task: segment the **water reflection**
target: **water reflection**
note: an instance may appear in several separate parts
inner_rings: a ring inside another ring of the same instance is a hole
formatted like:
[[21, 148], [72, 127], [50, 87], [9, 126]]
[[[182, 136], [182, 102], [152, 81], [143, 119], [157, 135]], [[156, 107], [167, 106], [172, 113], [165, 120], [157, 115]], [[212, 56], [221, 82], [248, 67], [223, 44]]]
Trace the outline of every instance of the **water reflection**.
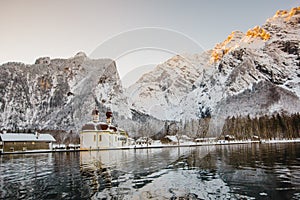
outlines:
[[0, 171], [0, 199], [64, 199], [89, 198], [90, 197], [89, 193], [85, 191], [85, 185], [82, 181], [79, 169], [79, 153], [55, 153], [53, 154], [34, 154], [12, 155], [4, 155], [0, 157], [0, 162], [1, 166]]
[[155, 149], [113, 152], [114, 151], [100, 152], [86, 152], [81, 154], [81, 167], [82, 174], [89, 175], [91, 180], [96, 181], [89, 183], [95, 193], [92, 196], [93, 199], [109, 199], [113, 197], [119, 199], [173, 199], [179, 198], [188, 199], [227, 198], [233, 198], [235, 195], [230, 193], [230, 189], [220, 177], [215, 168], [216, 162], [211, 157], [211, 152], [215, 151], [216, 147], [212, 146], [205, 146], [207, 147], [168, 149]]
[[0, 156], [0, 199], [300, 199], [300, 144], [251, 144], [245, 145], [211, 146], [196, 147], [153, 149], [102, 151], [43, 154], [6, 155]]
[[[140, 190], [144, 190], [146, 186], [150, 185], [151, 188], [153, 184], [155, 184], [156, 180], [167, 175], [171, 170], [185, 170], [194, 169], [197, 164], [198, 160], [208, 154], [214, 147], [205, 147], [196, 149], [192, 148], [158, 149], [143, 149], [127, 151], [111, 151], [89, 152], [81, 152], [81, 171], [84, 176], [90, 176], [90, 180], [95, 180], [89, 184], [95, 192], [93, 198], [99, 199], [113, 197], [123, 198], [125, 197], [138, 198], [141, 194]], [[171, 194], [173, 192], [166, 192]], [[171, 188], [167, 188], [168, 191]]]
[[300, 174], [299, 170], [300, 166], [299, 158], [300, 148], [300, 144], [266, 144], [262, 145], [257, 144], [245, 145], [223, 146], [218, 148], [215, 155], [221, 155], [219, 157], [220, 161], [218, 167], [218, 173], [221, 174], [221, 178], [231, 187], [232, 192], [244, 195], [258, 199], [299, 199], [300, 185]]

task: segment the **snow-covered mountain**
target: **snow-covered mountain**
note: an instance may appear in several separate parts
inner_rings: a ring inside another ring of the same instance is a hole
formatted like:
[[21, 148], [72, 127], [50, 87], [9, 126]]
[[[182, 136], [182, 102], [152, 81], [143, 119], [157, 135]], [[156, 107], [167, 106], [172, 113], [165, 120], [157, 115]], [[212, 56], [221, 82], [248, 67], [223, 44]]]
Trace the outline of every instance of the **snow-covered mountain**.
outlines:
[[184, 113], [184, 111], [180, 112], [183, 100], [187, 95], [197, 88], [199, 77], [203, 76], [205, 69], [208, 68], [205, 61], [210, 57], [208, 53], [200, 55], [184, 56], [178, 55], [159, 65], [151, 72], [144, 75], [133, 85], [126, 90], [131, 104], [135, 109], [153, 116], [159, 119], [165, 120], [166, 119], [179, 119]]
[[160, 119], [176, 120], [212, 116], [211, 124], [218, 124], [218, 127], [222, 126], [222, 122], [227, 116], [248, 115], [253, 116], [283, 112], [291, 113], [300, 111], [300, 7], [285, 11], [279, 11], [262, 26], [258, 26], [243, 33], [239, 31], [232, 32], [222, 43], [216, 45], [215, 48], [198, 55], [188, 55], [182, 56], [178, 55], [159, 65], [151, 72], [144, 75], [126, 91], [132, 106], [136, 109]]
[[103, 112], [102, 119], [105, 120], [105, 113], [108, 108], [114, 111], [115, 117], [117, 119], [128, 117], [131, 113], [127, 105], [127, 100], [123, 93], [123, 91], [115, 62], [109, 59], [100, 59], [94, 60], [90, 59], [83, 53], [79, 53], [75, 56], [68, 59], [51, 59], [47, 57], [37, 59], [35, 64], [31, 65], [27, 65], [20, 63], [7, 63], [0, 66], [0, 128], [13, 129], [21, 129], [30, 128], [60, 130], [72, 130], [78, 131], [84, 122], [91, 121], [91, 111], [96, 106]]
[[211, 117], [209, 129], [211, 133], [219, 133], [227, 116], [252, 116], [269, 115], [282, 112], [291, 113], [300, 112], [300, 7], [285, 11], [279, 11], [262, 26], [251, 29], [245, 33], [238, 31], [233, 32], [222, 42], [216, 45], [214, 49], [196, 55], [178, 55], [157, 66], [153, 71], [144, 75], [124, 93], [114, 60], [107, 59], [90, 59], [82, 52], [69, 59], [51, 59], [47, 57], [37, 59], [35, 64], [27, 65], [20, 63], [7, 63], [0, 66], [0, 129], [19, 129], [30, 128], [73, 131], [78, 131], [83, 124], [91, 120], [91, 111], [96, 105], [105, 119], [104, 113], [109, 107], [114, 113], [115, 121], [121, 127], [126, 129], [133, 136], [143, 135], [148, 136], [152, 134], [163, 135], [170, 124], [162, 120], [177, 120], [182, 122], [187, 119], [197, 119]]

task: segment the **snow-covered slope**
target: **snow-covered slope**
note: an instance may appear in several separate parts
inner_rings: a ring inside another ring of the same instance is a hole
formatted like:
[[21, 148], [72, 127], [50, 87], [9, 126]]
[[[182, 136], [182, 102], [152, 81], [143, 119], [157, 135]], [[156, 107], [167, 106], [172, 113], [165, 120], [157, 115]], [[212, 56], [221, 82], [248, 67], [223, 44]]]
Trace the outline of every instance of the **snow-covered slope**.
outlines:
[[277, 112], [300, 112], [300, 29], [300, 7], [285, 11], [278, 11], [275, 16], [267, 20], [264, 25], [255, 27], [244, 33], [237, 31], [230, 34], [228, 38], [211, 50], [198, 55], [186, 56], [177, 56], [156, 67], [153, 71], [145, 75], [128, 89], [127, 93], [132, 102], [132, 106], [136, 109], [161, 119], [178, 120], [192, 118], [199, 118], [209, 116], [213, 117], [212, 123], [221, 124], [224, 117], [235, 115], [254, 115], [271, 114]]
[[197, 88], [197, 81], [203, 74], [206, 68], [208, 68], [206, 60], [208, 59], [209, 55], [208, 53], [199, 55], [194, 55], [182, 56], [178, 55], [159, 65], [151, 72], [144, 75], [132, 86], [127, 89], [127, 93], [128, 97], [131, 101], [132, 106], [137, 110], [151, 115], [159, 119], [174, 119], [183, 113], [177, 111], [181, 110], [181, 103], [185, 96]]
[[[34, 65], [27, 65], [20, 63], [6, 63], [0, 67], [0, 128], [12, 129], [37, 128], [41, 129], [66, 130], [71, 130], [78, 131], [83, 123], [91, 120], [91, 111], [96, 106], [104, 113], [108, 107], [115, 111], [116, 119], [122, 118], [130, 116], [130, 111], [127, 105], [127, 100], [124, 95], [114, 60], [104, 59], [93, 60], [86, 57], [84, 53], [78, 53], [75, 57], [67, 59], [51, 59], [47, 57], [38, 59]], [[105, 118], [103, 113], [102, 117]]]

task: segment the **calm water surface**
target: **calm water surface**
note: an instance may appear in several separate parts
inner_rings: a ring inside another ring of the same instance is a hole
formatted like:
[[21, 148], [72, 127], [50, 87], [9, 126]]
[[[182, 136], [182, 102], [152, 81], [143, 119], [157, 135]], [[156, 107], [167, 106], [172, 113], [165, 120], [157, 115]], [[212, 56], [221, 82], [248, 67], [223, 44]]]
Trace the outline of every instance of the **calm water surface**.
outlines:
[[284, 144], [253, 144], [218, 146], [210, 146], [178, 148], [103, 151], [97, 152], [76, 152], [43, 154], [5, 155], [0, 156], [0, 199], [300, 199], [300, 143], [288, 143]]

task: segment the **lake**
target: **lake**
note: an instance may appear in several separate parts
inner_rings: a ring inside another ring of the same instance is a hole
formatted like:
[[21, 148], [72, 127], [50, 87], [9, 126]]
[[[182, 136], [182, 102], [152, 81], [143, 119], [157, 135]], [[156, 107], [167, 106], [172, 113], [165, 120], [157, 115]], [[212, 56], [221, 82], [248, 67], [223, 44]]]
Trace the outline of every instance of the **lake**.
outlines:
[[0, 199], [300, 199], [300, 143], [286, 143], [284, 144], [244, 144], [190, 147], [173, 148], [99, 151], [85, 152], [68, 152], [40, 154], [4, 155], [0, 156]]

